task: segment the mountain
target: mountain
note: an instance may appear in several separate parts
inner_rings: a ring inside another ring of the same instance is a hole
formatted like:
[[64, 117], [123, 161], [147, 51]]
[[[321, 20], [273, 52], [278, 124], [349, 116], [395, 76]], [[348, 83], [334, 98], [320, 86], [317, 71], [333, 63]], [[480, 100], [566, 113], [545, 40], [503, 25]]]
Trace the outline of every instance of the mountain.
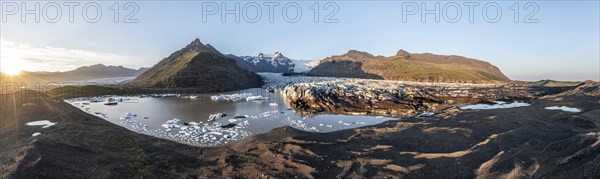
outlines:
[[528, 82], [526, 83], [531, 85], [538, 86], [545, 86], [549, 87], [568, 86], [577, 86], [583, 83], [584, 82], [576, 81], [559, 81], [547, 79], [545, 80], [541, 80], [533, 82]]
[[345, 54], [329, 57], [320, 61], [319, 65], [309, 71], [309, 75], [316, 76], [346, 77], [353, 78], [383, 79], [392, 80], [426, 82], [445, 82], [468, 83], [503, 83], [511, 81], [497, 67], [485, 61], [453, 55], [438, 55], [429, 53], [417, 54], [412, 54], [400, 49], [396, 55], [388, 57], [381, 56], [377, 56], [361, 51], [351, 50]]
[[600, 96], [600, 82], [596, 82], [591, 80], [584, 81], [586, 82], [581, 83], [574, 88], [560, 93], [558, 94], [545, 96], [544, 98], [551, 98], [569, 96], [588, 96], [595, 97]]
[[192, 88], [202, 92], [226, 91], [243, 89], [255, 87], [260, 87], [262, 84], [262, 79], [256, 73], [240, 68], [233, 59], [226, 57], [209, 44], [203, 45], [198, 38], [185, 47], [175, 52], [155, 65], [147, 71], [130, 82], [136, 86], [146, 88]]
[[83, 75], [88, 77], [86, 78], [92, 78], [90, 77], [99, 78], [122, 77], [130, 77], [137, 76], [148, 70], [148, 68], [132, 69], [121, 66], [108, 66], [101, 64], [97, 64], [93, 65], [80, 67], [74, 70], [63, 73], [63, 74], [74, 75]]
[[107, 78], [130, 77], [134, 77], [139, 75], [146, 71], [149, 68], [143, 68], [137, 69], [126, 68], [122, 66], [108, 66], [101, 64], [94, 64], [96, 65], [84, 66], [70, 71], [60, 72], [34, 72], [22, 71], [19, 75], [15, 76], [9, 76], [2, 73], [2, 81], [7, 81], [24, 82], [28, 84], [32, 84], [37, 82], [42, 83], [47, 83], [51, 82], [58, 83], [74, 81], [83, 81], [90, 80]]
[[276, 73], [293, 72], [295, 65], [292, 60], [286, 57], [280, 52], [276, 52], [273, 54], [266, 54], [260, 53], [255, 56], [243, 56], [227, 55], [227, 57], [234, 59], [239, 66], [245, 69], [255, 72], [272, 72]]

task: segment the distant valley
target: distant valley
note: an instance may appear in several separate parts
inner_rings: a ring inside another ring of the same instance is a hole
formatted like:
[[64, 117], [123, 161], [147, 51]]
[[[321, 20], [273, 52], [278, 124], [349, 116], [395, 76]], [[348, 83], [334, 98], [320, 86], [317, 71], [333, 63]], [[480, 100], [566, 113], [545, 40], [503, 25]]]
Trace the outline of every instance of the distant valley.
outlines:
[[94, 64], [96, 65], [84, 66], [70, 71], [60, 72], [28, 72], [26, 71], [20, 72], [20, 74], [16, 76], [11, 76], [2, 74], [2, 82], [10, 82], [25, 83], [29, 85], [37, 83], [61, 83], [79, 81], [85, 81], [97, 79], [111, 78], [126, 77], [134, 77], [139, 75], [145, 72], [149, 68], [144, 68], [134, 69], [128, 68], [121, 66], [108, 66], [101, 64]]

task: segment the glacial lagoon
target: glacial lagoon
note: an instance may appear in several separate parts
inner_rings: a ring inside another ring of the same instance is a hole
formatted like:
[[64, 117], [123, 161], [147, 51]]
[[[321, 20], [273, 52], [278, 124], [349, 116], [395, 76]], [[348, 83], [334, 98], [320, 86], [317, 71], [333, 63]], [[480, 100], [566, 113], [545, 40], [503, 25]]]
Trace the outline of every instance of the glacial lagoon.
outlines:
[[[158, 137], [198, 146], [217, 146], [240, 140], [253, 135], [267, 132], [275, 128], [286, 126], [290, 126], [301, 130], [313, 132], [328, 132], [359, 127], [381, 123], [395, 118], [376, 116], [339, 115], [331, 114], [319, 114], [311, 116], [304, 116], [293, 111], [290, 106], [278, 92], [272, 93], [260, 88], [222, 93], [178, 95], [166, 97], [114, 96], [115, 99], [124, 99], [116, 105], [105, 105], [101, 102], [85, 102], [81, 99], [74, 99], [66, 101], [87, 112], [134, 131]], [[219, 101], [211, 100], [211, 96], [250, 93], [254, 96], [262, 96], [267, 99], [248, 101], [244, 99], [237, 101]], [[210, 115], [218, 113], [226, 114], [222, 117], [214, 120], [209, 120]]]

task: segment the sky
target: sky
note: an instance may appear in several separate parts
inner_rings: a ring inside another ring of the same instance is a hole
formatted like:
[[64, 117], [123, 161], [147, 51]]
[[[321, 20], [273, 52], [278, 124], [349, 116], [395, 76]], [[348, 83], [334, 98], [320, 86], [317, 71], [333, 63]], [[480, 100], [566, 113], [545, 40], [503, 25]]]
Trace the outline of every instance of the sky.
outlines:
[[[458, 55], [487, 61], [498, 67], [510, 78], [516, 80], [537, 80], [544, 79], [567, 80], [600, 80], [600, 1], [505, 1], [472, 2], [468, 1], [329, 1], [218, 1], [167, 1], [153, 0], [128, 3], [119, 1], [100, 1], [72, 2], [39, 1], [40, 6], [36, 12], [35, 1], [1, 1], [0, 6], [0, 70], [5, 71], [17, 70], [34, 71], [64, 71], [91, 64], [121, 65], [132, 68], [149, 67], [198, 37], [204, 44], [209, 43], [224, 54], [247, 55], [280, 52], [291, 59], [318, 60], [354, 49], [377, 55], [392, 56], [400, 49], [413, 53], [431, 53], [447, 55]], [[39, 22], [35, 21], [35, 15], [40, 15]], [[439, 23], [434, 19], [439, 14]], [[239, 21], [234, 20], [237, 13]]]

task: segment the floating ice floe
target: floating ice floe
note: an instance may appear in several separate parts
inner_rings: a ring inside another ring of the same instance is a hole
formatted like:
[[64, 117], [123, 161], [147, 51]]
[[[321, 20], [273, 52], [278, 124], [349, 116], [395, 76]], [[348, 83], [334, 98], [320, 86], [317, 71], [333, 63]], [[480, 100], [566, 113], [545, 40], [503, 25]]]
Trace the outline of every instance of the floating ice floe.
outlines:
[[269, 105], [275, 107], [279, 105], [276, 103], [269, 103]]
[[189, 96], [184, 96], [181, 98], [190, 99], [198, 99], [198, 96], [191, 95]]
[[331, 128], [334, 126], [332, 125], [328, 125], [330, 124], [326, 125], [321, 123], [322, 124], [317, 125], [320, 127], [326, 127]]
[[237, 94], [237, 93], [235, 94], [229, 94], [227, 95], [223, 94], [212, 96], [211, 95], [211, 100], [216, 101], [239, 101], [247, 98], [253, 95], [251, 94], [253, 93], [241, 93]]
[[266, 100], [269, 98], [267, 97], [263, 97], [262, 95], [259, 95], [255, 96], [250, 96], [246, 98], [246, 101], [253, 101]]
[[219, 119], [226, 116], [226, 114], [222, 113], [215, 113], [217, 114], [213, 114], [209, 115], [209, 117], [208, 121], [218, 120]]
[[39, 121], [35, 121], [27, 123], [26, 125], [31, 126], [44, 126], [41, 128], [47, 128], [57, 124], [58, 123], [54, 123], [47, 120], [41, 120]]
[[[188, 126], [175, 127], [162, 130], [146, 131], [143, 133], [149, 133], [155, 136], [169, 139], [197, 146], [214, 146], [228, 143], [228, 141], [239, 140], [251, 135], [251, 133], [242, 129], [246, 128], [250, 123], [246, 120], [241, 122], [235, 123], [224, 124], [217, 122], [210, 123], [193, 122], [189, 122]], [[163, 125], [177, 125], [181, 120], [169, 120]]]
[[34, 134], [33, 132], [32, 137], [35, 137], [42, 134], [38, 132], [35, 133]]
[[303, 120], [295, 120], [290, 117], [289, 117], [282, 121], [283, 122], [288, 125], [292, 127], [294, 127], [303, 130], [311, 132], [318, 132], [317, 128], [313, 126], [314, 127], [311, 127], [305, 124]]
[[546, 110], [560, 110], [568, 112], [572, 112], [574, 113], [581, 112], [581, 110], [577, 108], [570, 107], [564, 106], [552, 106], [548, 107], [545, 107]]
[[151, 96], [158, 97], [178, 97], [181, 95], [179, 94], [166, 93], [164, 94], [157, 94]]
[[123, 120], [125, 120], [125, 122], [130, 122], [129, 120], [133, 118], [133, 117], [137, 117], [137, 114], [129, 112], [128, 112], [124, 115], [119, 117], [121, 118], [118, 119]]
[[182, 120], [175, 118], [174, 119], [166, 121], [166, 123], [162, 125], [165, 128], [181, 128], [181, 125], [178, 123]]
[[431, 112], [425, 112], [420, 114], [416, 117], [427, 117], [435, 115], [435, 113]]
[[516, 101], [512, 103], [509, 103], [498, 101], [491, 105], [489, 104], [481, 104], [469, 105], [459, 108], [462, 109], [501, 109], [508, 108], [523, 107], [530, 106], [530, 104], [523, 102]]
[[104, 105], [117, 105], [118, 103], [118, 101], [116, 99], [112, 98], [107, 98], [104, 103]]

